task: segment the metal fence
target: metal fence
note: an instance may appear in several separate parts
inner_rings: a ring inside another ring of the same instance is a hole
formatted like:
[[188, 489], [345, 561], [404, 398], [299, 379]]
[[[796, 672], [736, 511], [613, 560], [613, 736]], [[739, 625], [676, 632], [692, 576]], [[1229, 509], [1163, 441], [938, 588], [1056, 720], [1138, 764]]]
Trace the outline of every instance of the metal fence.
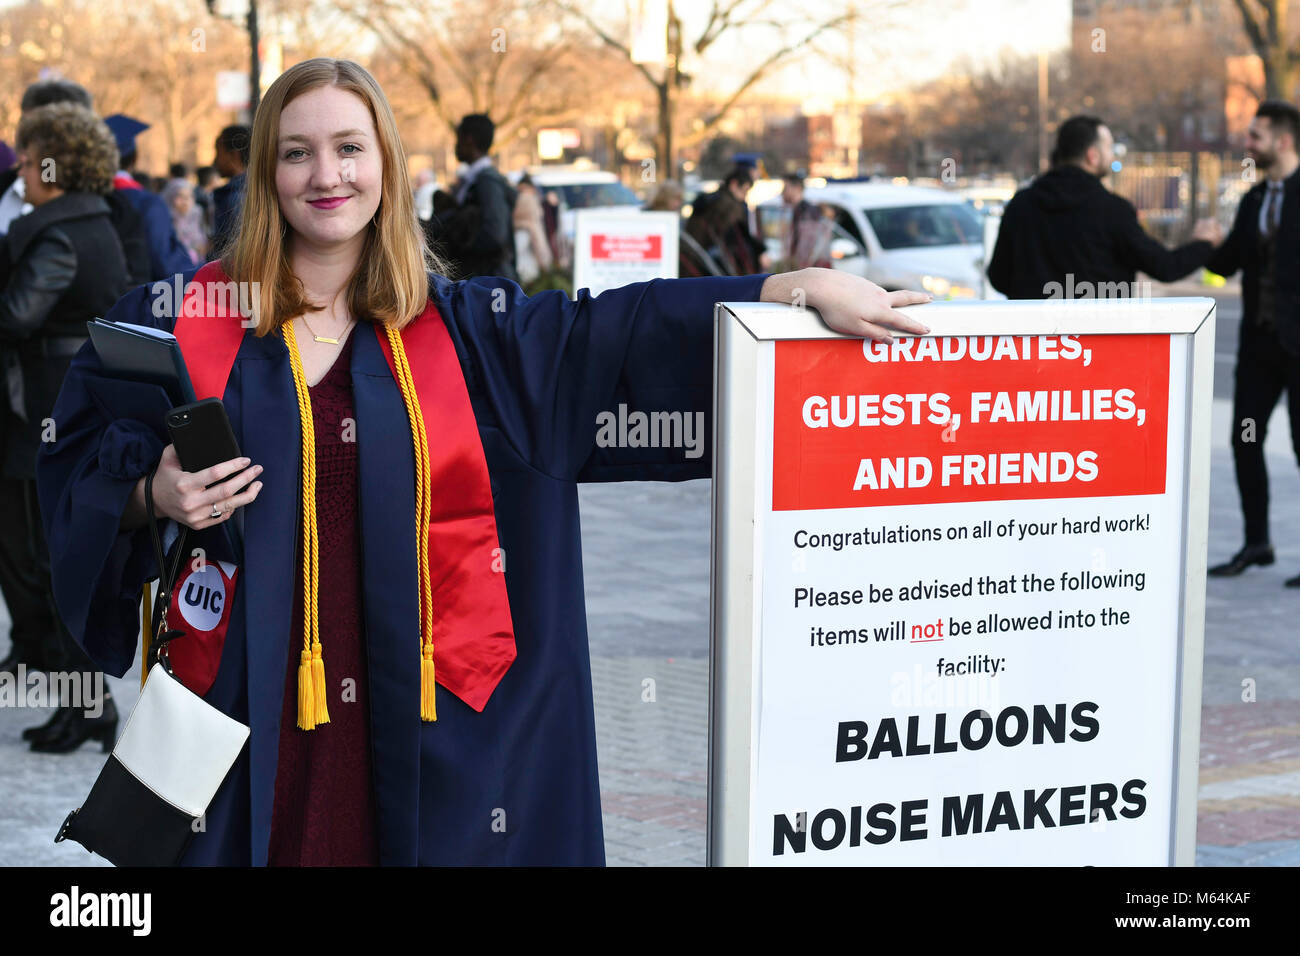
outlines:
[[1111, 189], [1134, 203], [1144, 227], [1153, 235], [1168, 243], [1180, 243], [1188, 240], [1195, 220], [1202, 218], [1216, 218], [1227, 228], [1231, 225], [1240, 197], [1253, 185], [1256, 174], [1252, 164], [1230, 154], [1178, 152], [1162, 153], [1130, 153], [1125, 159], [1122, 169], [1111, 176]]

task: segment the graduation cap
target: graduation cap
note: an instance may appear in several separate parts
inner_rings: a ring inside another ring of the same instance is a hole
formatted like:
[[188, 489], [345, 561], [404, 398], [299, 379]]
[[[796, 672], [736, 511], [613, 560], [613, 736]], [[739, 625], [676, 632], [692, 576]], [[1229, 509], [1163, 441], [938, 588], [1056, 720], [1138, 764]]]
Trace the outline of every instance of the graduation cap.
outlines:
[[138, 134], [150, 128], [150, 125], [134, 118], [123, 114], [114, 114], [104, 118], [104, 122], [112, 133], [117, 144], [120, 156], [126, 156], [136, 152], [135, 138]]

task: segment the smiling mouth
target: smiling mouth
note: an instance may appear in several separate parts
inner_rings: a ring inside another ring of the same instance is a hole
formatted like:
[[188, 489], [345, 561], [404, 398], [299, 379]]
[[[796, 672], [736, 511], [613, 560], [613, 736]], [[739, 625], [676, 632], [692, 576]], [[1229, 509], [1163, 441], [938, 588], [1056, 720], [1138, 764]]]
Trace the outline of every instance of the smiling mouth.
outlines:
[[328, 209], [335, 208], [348, 200], [351, 197], [331, 197], [309, 201], [309, 204], [317, 208]]

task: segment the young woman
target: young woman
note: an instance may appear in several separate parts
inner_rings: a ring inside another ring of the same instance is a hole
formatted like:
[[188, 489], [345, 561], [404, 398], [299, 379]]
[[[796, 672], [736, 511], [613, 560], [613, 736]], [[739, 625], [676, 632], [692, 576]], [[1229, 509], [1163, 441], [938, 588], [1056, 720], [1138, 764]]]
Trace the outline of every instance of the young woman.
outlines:
[[[829, 271], [718, 279], [658, 280], [571, 300], [559, 291], [528, 297], [506, 279], [447, 281], [424, 246], [392, 111], [372, 77], [353, 62], [317, 58], [291, 67], [270, 87], [255, 117], [242, 222], [227, 258], [199, 270], [179, 311], [171, 289], [136, 288], [118, 303], [108, 318], [176, 329], [198, 393], [222, 396], [244, 456], [190, 475], [153, 424], [169, 404], [159, 387], [106, 379], [90, 349], [77, 357], [55, 412], [60, 438], [41, 455], [40, 480], [59, 597], [72, 631], [111, 674], [125, 674], [136, 652], [141, 584], [156, 575], [144, 515], [144, 476], [157, 465], [152, 491], [159, 516], [191, 529], [188, 547], [202, 547], [225, 611], [170, 645], [180, 674], [212, 704], [251, 726], [250, 745], [220, 789], [184, 862], [198, 864], [600, 864], [604, 860], [575, 482], [708, 477], [710, 462], [671, 448], [598, 448], [597, 415], [617, 407], [710, 414], [712, 391], [712, 309], [721, 300], [791, 301], [797, 288], [835, 329], [877, 337], [924, 328], [892, 308], [928, 300]], [[212, 292], [237, 288], [247, 298], [249, 318], [221, 314]]]

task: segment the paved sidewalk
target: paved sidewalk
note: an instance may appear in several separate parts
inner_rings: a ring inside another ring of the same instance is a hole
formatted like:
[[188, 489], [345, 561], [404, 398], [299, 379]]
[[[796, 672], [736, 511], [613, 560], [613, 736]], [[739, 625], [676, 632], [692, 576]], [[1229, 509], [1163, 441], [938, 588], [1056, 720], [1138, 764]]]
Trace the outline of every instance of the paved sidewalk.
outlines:
[[[709, 483], [593, 485], [581, 488], [586, 579], [607, 856], [611, 865], [703, 865], [705, 850], [709, 530]], [[1294, 531], [1300, 527], [1300, 475], [1290, 454], [1285, 410], [1279, 409], [1266, 443], [1273, 485], [1275, 541], [1280, 545], [1278, 564], [1229, 581], [1212, 580], [1208, 587], [1198, 859], [1200, 865], [1300, 865], [1300, 643], [1293, 623], [1300, 612], [1300, 592], [1282, 588], [1283, 579], [1300, 571], [1300, 544]], [[86, 793], [104, 758], [88, 745], [76, 754], [55, 758], [31, 754], [19, 739], [20, 728], [42, 721], [43, 713], [0, 707], [0, 864], [82, 865], [100, 862], [71, 845], [54, 846], [50, 839], [65, 814]], [[1210, 560], [1223, 559], [1240, 545], [1240, 520], [1227, 440], [1230, 407], [1216, 399], [1211, 484]], [[112, 682], [120, 706], [128, 712], [136, 691], [134, 680]], [[1256, 701], [1242, 702], [1245, 680], [1254, 681]], [[8, 627], [0, 610], [0, 634]]]

